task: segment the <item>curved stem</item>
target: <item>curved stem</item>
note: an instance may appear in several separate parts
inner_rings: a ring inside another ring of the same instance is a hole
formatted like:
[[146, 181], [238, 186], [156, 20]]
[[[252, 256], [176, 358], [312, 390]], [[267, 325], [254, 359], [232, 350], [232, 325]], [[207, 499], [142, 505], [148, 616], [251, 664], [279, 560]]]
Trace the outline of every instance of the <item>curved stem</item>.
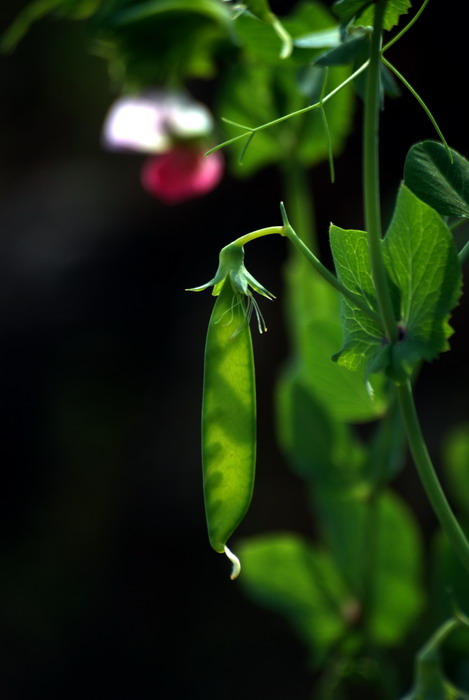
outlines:
[[461, 265], [466, 261], [469, 256], [469, 241], [468, 241], [459, 252], [458, 255], [459, 260], [461, 264]]
[[375, 7], [375, 15], [369, 66], [367, 78], [365, 101], [363, 152], [364, 174], [364, 195], [365, 227], [368, 233], [371, 269], [379, 310], [386, 336], [390, 342], [395, 342], [398, 336], [395, 316], [391, 300], [382, 253], [381, 244], [382, 233], [381, 220], [379, 177], [379, 159], [378, 144], [380, 96], [381, 35], [386, 4], [386, 0], [380, 0]]
[[447, 152], [450, 162], [453, 163], [453, 155], [442, 132], [430, 110], [423, 100], [420, 96], [405, 78], [388, 60], [382, 57], [382, 61], [387, 68], [393, 72], [411, 93], [425, 112], [430, 120]]
[[[320, 101], [263, 124], [256, 127], [248, 127], [244, 125], [238, 125], [242, 128], [247, 130], [243, 133], [238, 135], [222, 143], [215, 146], [203, 154], [207, 156], [214, 152], [239, 140], [257, 132], [272, 127], [289, 119], [306, 113], [315, 109], [319, 109], [341, 90], [369, 67], [369, 62], [368, 60], [338, 86], [329, 93]], [[225, 118], [223, 121], [234, 124]]]
[[313, 196], [312, 187], [308, 177], [308, 173], [302, 164], [298, 162], [294, 156], [291, 156], [282, 163], [283, 186], [288, 210], [293, 222], [295, 229], [300, 231], [302, 239], [315, 254], [318, 252], [318, 248], [313, 207]]
[[386, 51], [398, 41], [399, 41], [402, 36], [413, 26], [420, 16], [425, 8], [429, 1], [430, 0], [424, 0], [423, 4], [415, 15], [402, 30], [385, 45], [382, 49], [382, 53]]
[[268, 227], [251, 232], [240, 237], [234, 241], [229, 245], [238, 245], [242, 247], [247, 243], [256, 239], [264, 236], [278, 234], [283, 235], [283, 226], [274, 226], [272, 227]]
[[410, 381], [397, 386], [397, 392], [409, 444], [414, 461], [422, 483], [435, 513], [443, 529], [455, 551], [468, 573], [469, 573], [469, 544], [447, 500], [437, 476], [425, 444], [415, 407]]
[[283, 235], [288, 238], [297, 249], [308, 261], [318, 273], [338, 291], [371, 318], [376, 323], [381, 325], [381, 319], [367, 304], [362, 296], [356, 294], [343, 285], [335, 275], [328, 270], [298, 236], [288, 221], [283, 204], [281, 204], [282, 211], [282, 215], [284, 219]]

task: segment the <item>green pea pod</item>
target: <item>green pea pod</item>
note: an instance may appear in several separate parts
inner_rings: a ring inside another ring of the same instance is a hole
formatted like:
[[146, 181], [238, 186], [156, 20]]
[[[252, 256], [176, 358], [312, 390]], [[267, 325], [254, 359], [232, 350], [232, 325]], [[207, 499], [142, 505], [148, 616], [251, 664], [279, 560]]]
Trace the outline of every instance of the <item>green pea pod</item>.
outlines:
[[209, 323], [206, 342], [202, 416], [202, 452], [205, 507], [210, 543], [215, 551], [226, 553], [233, 562], [232, 579], [239, 573], [239, 562], [225, 545], [227, 541], [244, 517], [251, 501], [255, 475], [256, 445], [256, 408], [254, 363], [249, 318], [249, 298], [235, 291], [229, 279], [225, 279], [217, 299]]
[[211, 546], [218, 552], [224, 552], [233, 563], [232, 580], [240, 573], [240, 560], [226, 547], [226, 542], [244, 517], [251, 501], [254, 483], [256, 451], [256, 409], [254, 364], [250, 326], [251, 313], [255, 311], [259, 333], [268, 330], [251, 289], [270, 300], [276, 298], [248, 272], [244, 265], [244, 243], [257, 237], [281, 232], [278, 226], [249, 233], [221, 249], [217, 273], [207, 284], [187, 290], [198, 292], [213, 287], [212, 294], [218, 297], [210, 319], [206, 341], [204, 383], [202, 414], [202, 453], [206, 515]]

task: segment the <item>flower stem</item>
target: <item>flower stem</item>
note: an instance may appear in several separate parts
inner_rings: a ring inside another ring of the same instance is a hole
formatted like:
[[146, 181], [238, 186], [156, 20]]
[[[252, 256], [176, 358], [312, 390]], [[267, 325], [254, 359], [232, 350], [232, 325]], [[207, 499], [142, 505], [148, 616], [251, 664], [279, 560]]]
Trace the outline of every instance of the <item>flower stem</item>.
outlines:
[[387, 280], [382, 253], [381, 242], [382, 236], [379, 179], [379, 157], [378, 144], [380, 96], [381, 35], [386, 4], [386, 0], [379, 0], [375, 6], [375, 15], [370, 57], [367, 79], [365, 101], [363, 149], [364, 177], [364, 197], [365, 227], [368, 233], [371, 270], [375, 288], [378, 305], [383, 326], [387, 337], [390, 342], [395, 342], [397, 338], [397, 326]]
[[268, 227], [251, 232], [235, 240], [231, 245], [237, 245], [241, 247], [249, 242], [257, 239], [264, 236], [276, 234], [283, 235], [283, 226], [274, 226], [272, 227]]
[[282, 216], [284, 221], [283, 234], [309, 262], [318, 273], [338, 291], [372, 319], [376, 323], [381, 325], [381, 319], [367, 304], [363, 297], [351, 291], [341, 283], [339, 279], [324, 266], [316, 256], [299, 237], [294, 230], [288, 220], [283, 203], [281, 203]]
[[422, 483], [435, 513], [444, 531], [465, 569], [469, 572], [469, 544], [446, 498], [427, 450], [416, 411], [410, 381], [406, 382], [396, 387], [410, 449]]

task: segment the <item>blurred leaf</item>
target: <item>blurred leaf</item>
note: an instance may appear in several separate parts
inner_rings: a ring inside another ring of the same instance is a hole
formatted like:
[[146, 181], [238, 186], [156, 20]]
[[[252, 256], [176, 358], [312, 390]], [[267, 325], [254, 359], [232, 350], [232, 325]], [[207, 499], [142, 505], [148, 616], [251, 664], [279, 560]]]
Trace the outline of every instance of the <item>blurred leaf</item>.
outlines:
[[333, 10], [340, 20], [342, 24], [346, 24], [367, 7], [374, 0], [336, 0], [333, 6]]
[[34, 23], [45, 17], [49, 14], [54, 13], [66, 18], [82, 20], [92, 15], [97, 11], [103, 0], [36, 0], [27, 5], [19, 14], [6, 32], [2, 36], [0, 45], [0, 49], [5, 52], [13, 51]]
[[370, 448], [364, 472], [367, 481], [378, 487], [390, 481], [404, 465], [407, 445], [406, 436], [400, 411], [395, 398], [389, 405], [387, 414], [383, 420], [377, 423], [374, 433], [369, 442]]
[[[280, 42], [268, 25], [254, 18], [248, 19], [243, 14], [235, 23], [242, 47], [246, 53], [245, 61], [234, 66], [223, 83], [217, 110], [218, 114], [232, 121], [254, 127], [259, 126], [303, 108], [319, 99], [323, 77], [321, 72], [312, 73], [307, 61], [319, 54], [318, 50], [295, 50], [288, 60], [282, 61], [279, 57]], [[282, 163], [293, 154], [305, 166], [310, 166], [328, 157], [329, 144], [320, 113], [316, 111], [292, 118], [256, 134], [241, 167], [238, 156], [244, 144], [230, 149], [230, 153], [234, 153], [233, 166], [238, 175], [248, 175], [269, 164]], [[334, 151], [339, 151], [351, 125], [351, 106], [352, 90], [348, 85], [325, 106]], [[299, 7], [298, 13], [282, 22], [293, 37], [309, 28], [316, 30], [328, 29], [333, 21], [327, 12], [317, 4]], [[346, 78], [349, 73], [348, 68], [336, 67], [329, 72], [327, 91], [331, 90]], [[231, 125], [223, 125], [227, 138], [238, 135], [241, 130]]]
[[334, 558], [352, 591], [359, 599], [364, 596], [365, 604], [369, 606], [368, 615], [370, 635], [375, 643], [385, 646], [392, 646], [399, 643], [412, 626], [422, 607], [423, 593], [421, 582], [422, 552], [418, 529], [410, 511], [403, 501], [390, 491], [382, 493], [372, 504], [368, 500], [369, 493], [366, 488], [357, 487], [341, 492], [334, 490], [314, 492], [313, 496], [318, 508], [321, 524]]
[[228, 8], [215, 0], [153, 0], [137, 4], [120, 3], [106, 7], [96, 18], [94, 25], [98, 52], [110, 62], [111, 72], [115, 79], [125, 83], [129, 90], [157, 84], [179, 83], [190, 77], [211, 77], [215, 72], [215, 59], [220, 51], [228, 46], [233, 37], [231, 15]]
[[293, 343], [293, 352], [299, 379], [331, 416], [341, 421], [356, 422], [373, 419], [383, 414], [387, 402], [384, 392], [383, 377], [372, 377], [372, 385], [367, 385], [361, 376], [332, 361], [332, 357], [342, 342], [342, 328], [340, 318], [340, 294], [320, 277], [312, 272], [305, 262], [294, 257], [286, 271], [287, 283], [290, 291], [289, 296], [291, 300], [288, 315]]
[[[316, 56], [318, 52], [317, 47], [311, 46], [302, 46], [302, 50], [294, 50], [287, 60], [280, 58], [281, 41], [279, 37], [273, 30], [272, 25], [260, 19], [250, 12], [245, 11], [236, 18], [234, 25], [240, 47], [250, 61], [256, 59], [269, 64], [278, 66], [293, 65], [300, 67]], [[292, 38], [296, 48], [296, 38], [302, 36], [308, 30], [327, 35], [331, 31], [334, 20], [322, 4], [315, 2], [298, 4], [289, 16], [282, 18], [282, 25]], [[320, 48], [327, 45], [321, 44]]]
[[340, 43], [340, 27], [332, 27], [328, 29], [314, 31], [296, 38], [294, 41], [294, 45], [299, 48], [312, 49], [332, 48], [338, 46]]
[[444, 145], [438, 142], [428, 140], [414, 145], [409, 151], [406, 158], [404, 172], [405, 183], [413, 193], [443, 216], [455, 216], [463, 218], [469, 218], [469, 161], [451, 148], [452, 162]]
[[293, 370], [285, 374], [279, 383], [277, 391], [277, 401], [278, 431], [281, 445], [296, 471], [303, 477], [314, 481], [315, 489], [324, 486], [342, 488], [360, 479], [363, 462], [363, 448], [354, 438], [346, 424], [333, 417], [318, 400], [313, 392], [302, 380], [297, 371]]
[[446, 476], [449, 488], [454, 499], [463, 510], [469, 515], [469, 491], [468, 487], [469, 481], [469, 422], [454, 428], [451, 432], [445, 439], [443, 449], [443, 461], [446, 471]]
[[314, 662], [319, 663], [333, 646], [340, 640], [347, 626], [346, 617], [354, 607], [354, 603], [335, 568], [334, 563], [327, 553], [311, 546], [297, 535], [282, 533], [262, 536], [243, 541], [238, 547], [243, 566], [240, 581], [249, 595], [257, 602], [284, 615], [288, 619], [308, 645]]
[[221, 4], [213, 0], [148, 0], [146, 1], [129, 4], [113, 15], [110, 23], [116, 26], [123, 26], [132, 24], [136, 22], [142, 22], [169, 12], [184, 13], [192, 13], [206, 16], [215, 21], [222, 24], [228, 24], [231, 19], [230, 15], [226, 8]]
[[264, 21], [268, 21], [270, 18], [271, 12], [269, 4], [266, 0], [245, 0], [246, 5], [250, 11]]
[[441, 663], [440, 649], [444, 642], [453, 635], [455, 630], [463, 628], [468, 629], [469, 623], [466, 619], [459, 617], [448, 620], [442, 624], [417, 654], [415, 672], [415, 685], [411, 692], [401, 700], [469, 700], [469, 694], [455, 687], [446, 677]]
[[[469, 614], [469, 589], [467, 585], [467, 573], [443, 532], [438, 531], [433, 539], [431, 551], [432, 571], [431, 593], [432, 605], [432, 618], [434, 624], [439, 624], [457, 611], [462, 611], [465, 615]], [[449, 643], [451, 648], [466, 656], [469, 643], [469, 630], [463, 629], [453, 634]], [[464, 527], [466, 534], [469, 532], [468, 528]]]
[[[334, 5], [334, 11], [340, 19], [342, 24], [346, 24], [355, 18], [357, 24], [372, 26], [374, 17], [374, 4], [373, 0], [337, 0]], [[387, 0], [383, 25], [384, 29], [389, 30], [398, 23], [399, 19], [402, 14], [406, 14], [411, 6], [411, 0]]]
[[360, 35], [347, 38], [347, 40], [323, 54], [315, 61], [317, 65], [329, 66], [340, 65], [346, 65], [355, 61], [362, 53], [364, 49], [368, 48], [370, 41], [370, 34], [367, 32]]

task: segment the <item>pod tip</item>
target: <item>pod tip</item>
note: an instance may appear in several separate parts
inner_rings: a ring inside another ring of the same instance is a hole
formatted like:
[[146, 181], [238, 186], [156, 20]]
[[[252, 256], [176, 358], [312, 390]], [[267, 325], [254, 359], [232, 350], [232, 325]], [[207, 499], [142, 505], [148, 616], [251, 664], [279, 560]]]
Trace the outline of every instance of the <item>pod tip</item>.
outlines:
[[232, 581], [237, 578], [241, 570], [241, 565], [240, 561], [236, 555], [225, 545], [224, 548], [224, 552], [231, 562], [232, 564], [232, 571], [230, 577]]

